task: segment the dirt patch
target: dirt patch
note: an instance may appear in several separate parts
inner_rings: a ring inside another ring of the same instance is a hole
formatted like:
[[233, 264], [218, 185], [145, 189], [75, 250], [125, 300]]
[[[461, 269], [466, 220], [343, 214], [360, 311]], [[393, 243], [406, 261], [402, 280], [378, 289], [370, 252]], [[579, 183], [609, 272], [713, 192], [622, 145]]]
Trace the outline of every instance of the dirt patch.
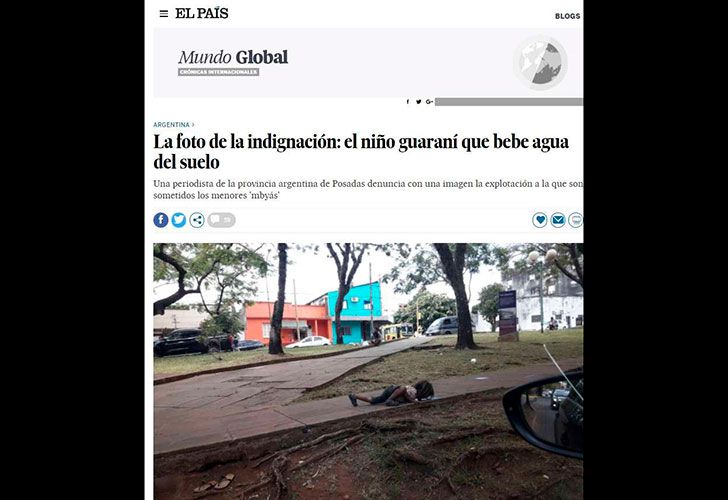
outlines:
[[[155, 499], [238, 498], [246, 491], [244, 498], [272, 499], [279, 498], [315, 499], [336, 498], [362, 499], [399, 498], [410, 500], [426, 498], [582, 498], [583, 470], [581, 461], [548, 453], [531, 446], [513, 432], [503, 412], [501, 401], [503, 391], [473, 394], [442, 404], [411, 406], [376, 415], [363, 415], [361, 419], [332, 423], [302, 432], [297, 430], [205, 452], [159, 458], [155, 460]], [[195, 494], [194, 489], [211, 481], [219, 481], [229, 474], [235, 474], [234, 480], [223, 490], [208, 489]]]

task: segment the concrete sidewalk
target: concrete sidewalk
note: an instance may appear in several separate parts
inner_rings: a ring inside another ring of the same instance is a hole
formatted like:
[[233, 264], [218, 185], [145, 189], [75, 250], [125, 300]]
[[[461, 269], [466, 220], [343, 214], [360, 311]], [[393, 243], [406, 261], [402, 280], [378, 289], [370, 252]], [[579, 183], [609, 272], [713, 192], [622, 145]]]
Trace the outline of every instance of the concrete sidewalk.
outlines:
[[[155, 452], [168, 451], [237, 438], [241, 427], [250, 427], [250, 418], [246, 415], [251, 412], [284, 405], [298, 398], [305, 390], [324, 385], [333, 381], [354, 369], [381, 358], [430, 341], [431, 337], [415, 337], [325, 358], [306, 359], [204, 375], [160, 385], [154, 386], [154, 418]], [[273, 430], [277, 424], [291, 419], [281, 419], [274, 412], [270, 417], [269, 424]]]
[[[285, 406], [280, 401], [284, 398], [272, 398], [269, 404], [256, 405], [242, 411], [222, 412], [218, 411], [210, 412], [204, 409], [209, 402], [204, 399], [212, 396], [199, 396], [197, 402], [191, 400], [192, 410], [198, 410], [175, 415], [179, 418], [172, 421], [167, 418], [159, 421], [155, 395], [155, 455], [203, 447], [318, 424], [324, 422], [344, 419], [378, 411], [386, 411], [390, 408], [383, 405], [374, 406], [362, 403], [357, 407], [353, 407], [346, 396]], [[461, 395], [493, 389], [508, 388], [523, 384], [535, 379], [558, 375], [558, 371], [552, 362], [529, 366], [512, 368], [475, 375], [453, 377], [432, 381], [438, 399]], [[581, 357], [559, 361], [565, 371], [583, 365]], [[296, 398], [302, 391], [298, 386], [287, 390], [296, 392]], [[203, 406], [195, 408], [195, 403]], [[291, 393], [285, 393], [289, 398]]]

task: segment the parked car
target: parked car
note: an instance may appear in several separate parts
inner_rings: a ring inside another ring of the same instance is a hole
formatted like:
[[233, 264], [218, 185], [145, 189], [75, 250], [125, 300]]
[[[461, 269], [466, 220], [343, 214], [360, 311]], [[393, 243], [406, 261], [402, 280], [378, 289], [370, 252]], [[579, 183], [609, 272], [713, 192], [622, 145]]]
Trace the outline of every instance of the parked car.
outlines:
[[325, 337], [317, 336], [309, 336], [299, 341], [291, 344], [289, 344], [285, 347], [289, 348], [308, 347], [321, 346], [328, 346], [332, 344], [329, 339]]
[[551, 396], [551, 408], [554, 410], [558, 410], [561, 403], [563, 401], [569, 396], [570, 391], [567, 389], [555, 389]]
[[534, 381], [510, 390], [503, 396], [503, 407], [514, 430], [530, 444], [553, 453], [583, 460], [583, 370], [578, 369], [565, 373], [570, 382], [571, 390], [560, 387], [554, 389], [554, 394], [558, 398], [559, 410], [551, 411], [545, 408], [533, 407], [531, 395], [541, 387], [560, 384], [566, 381], [563, 375]]
[[173, 331], [167, 336], [154, 343], [154, 351], [155, 355], [160, 356], [179, 354], [216, 352], [224, 350], [231, 351], [234, 349], [234, 339], [233, 335], [222, 335], [205, 338], [202, 338], [202, 329], [180, 329]]
[[238, 340], [235, 348], [239, 351], [254, 350], [265, 346], [264, 343], [257, 340]]
[[[443, 317], [433, 321], [425, 332], [425, 336], [457, 334], [458, 332], [458, 316], [449, 316], [447, 317]], [[473, 327], [476, 325], [470, 319]]]

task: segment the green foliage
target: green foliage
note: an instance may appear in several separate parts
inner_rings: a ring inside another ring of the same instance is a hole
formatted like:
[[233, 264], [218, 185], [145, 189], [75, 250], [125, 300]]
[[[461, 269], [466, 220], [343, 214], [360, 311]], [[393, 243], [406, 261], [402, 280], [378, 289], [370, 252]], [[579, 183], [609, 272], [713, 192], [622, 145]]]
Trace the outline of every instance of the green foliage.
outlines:
[[544, 277], [558, 278], [561, 273], [583, 286], [584, 244], [575, 244], [553, 243], [551, 244], [520, 244], [497, 249], [499, 266], [503, 280], [510, 279], [513, 275], [521, 273], [531, 269], [533, 265], [528, 260], [528, 256], [533, 250], [539, 253], [539, 263], [544, 262], [545, 255], [551, 248], [557, 251], [556, 257], [553, 261], [544, 263]]
[[495, 283], [483, 288], [480, 292], [479, 297], [479, 302], [473, 309], [474, 312], [479, 312], [491, 325], [491, 331], [495, 331], [495, 322], [499, 312], [499, 292], [504, 291], [504, 287], [499, 283]]
[[420, 325], [423, 331], [435, 320], [444, 316], [452, 316], [457, 314], [456, 301], [444, 294], [434, 294], [428, 291], [423, 286], [417, 293], [409, 303], [397, 311], [394, 315], [394, 319], [395, 323], [410, 323], [416, 327], [416, 315], [417, 305], [419, 301]]
[[204, 336], [209, 337], [224, 334], [234, 334], [242, 330], [243, 325], [238, 314], [230, 311], [225, 311], [214, 316], [210, 316], [201, 323], [201, 328]]
[[[381, 278], [384, 283], [394, 282], [396, 293], [408, 293], [420, 286], [432, 284], [439, 282], [448, 282], [439, 256], [433, 246], [429, 244], [392, 244], [380, 249], [395, 257], [397, 262], [390, 272]], [[463, 273], [476, 274], [479, 270], [480, 266], [484, 264], [492, 264], [498, 256], [495, 252], [496, 248], [488, 244], [467, 244]], [[450, 247], [454, 250], [454, 244]]]
[[[212, 315], [216, 315], [235, 304], [245, 304], [247, 298], [256, 292], [256, 278], [265, 274], [268, 269], [268, 262], [257, 250], [241, 244], [155, 244], [154, 249], [154, 281], [163, 283], [177, 284], [183, 293], [172, 300], [177, 300], [188, 293], [199, 293], [202, 300], [202, 308]], [[168, 302], [165, 307], [171, 307]]]
[[[262, 274], [266, 272], [268, 265], [264, 257], [257, 252], [244, 245], [232, 244], [155, 244], [155, 250], [163, 246], [164, 252], [180, 264], [187, 272], [185, 279], [186, 286], [196, 285], [196, 279], [205, 275], [213, 269], [219, 266], [223, 267], [241, 265], [249, 269], [254, 269]], [[154, 281], [176, 281], [178, 277], [178, 272], [172, 265], [159, 259], [154, 259]]]

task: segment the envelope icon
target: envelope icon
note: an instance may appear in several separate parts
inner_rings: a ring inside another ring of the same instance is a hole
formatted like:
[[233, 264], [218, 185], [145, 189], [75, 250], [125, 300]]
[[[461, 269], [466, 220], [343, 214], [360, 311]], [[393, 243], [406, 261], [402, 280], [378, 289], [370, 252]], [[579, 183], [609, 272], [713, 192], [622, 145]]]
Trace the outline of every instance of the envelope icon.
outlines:
[[564, 219], [564, 215], [562, 214], [554, 214], [552, 217], [552, 224], [564, 224], [565, 220]]

